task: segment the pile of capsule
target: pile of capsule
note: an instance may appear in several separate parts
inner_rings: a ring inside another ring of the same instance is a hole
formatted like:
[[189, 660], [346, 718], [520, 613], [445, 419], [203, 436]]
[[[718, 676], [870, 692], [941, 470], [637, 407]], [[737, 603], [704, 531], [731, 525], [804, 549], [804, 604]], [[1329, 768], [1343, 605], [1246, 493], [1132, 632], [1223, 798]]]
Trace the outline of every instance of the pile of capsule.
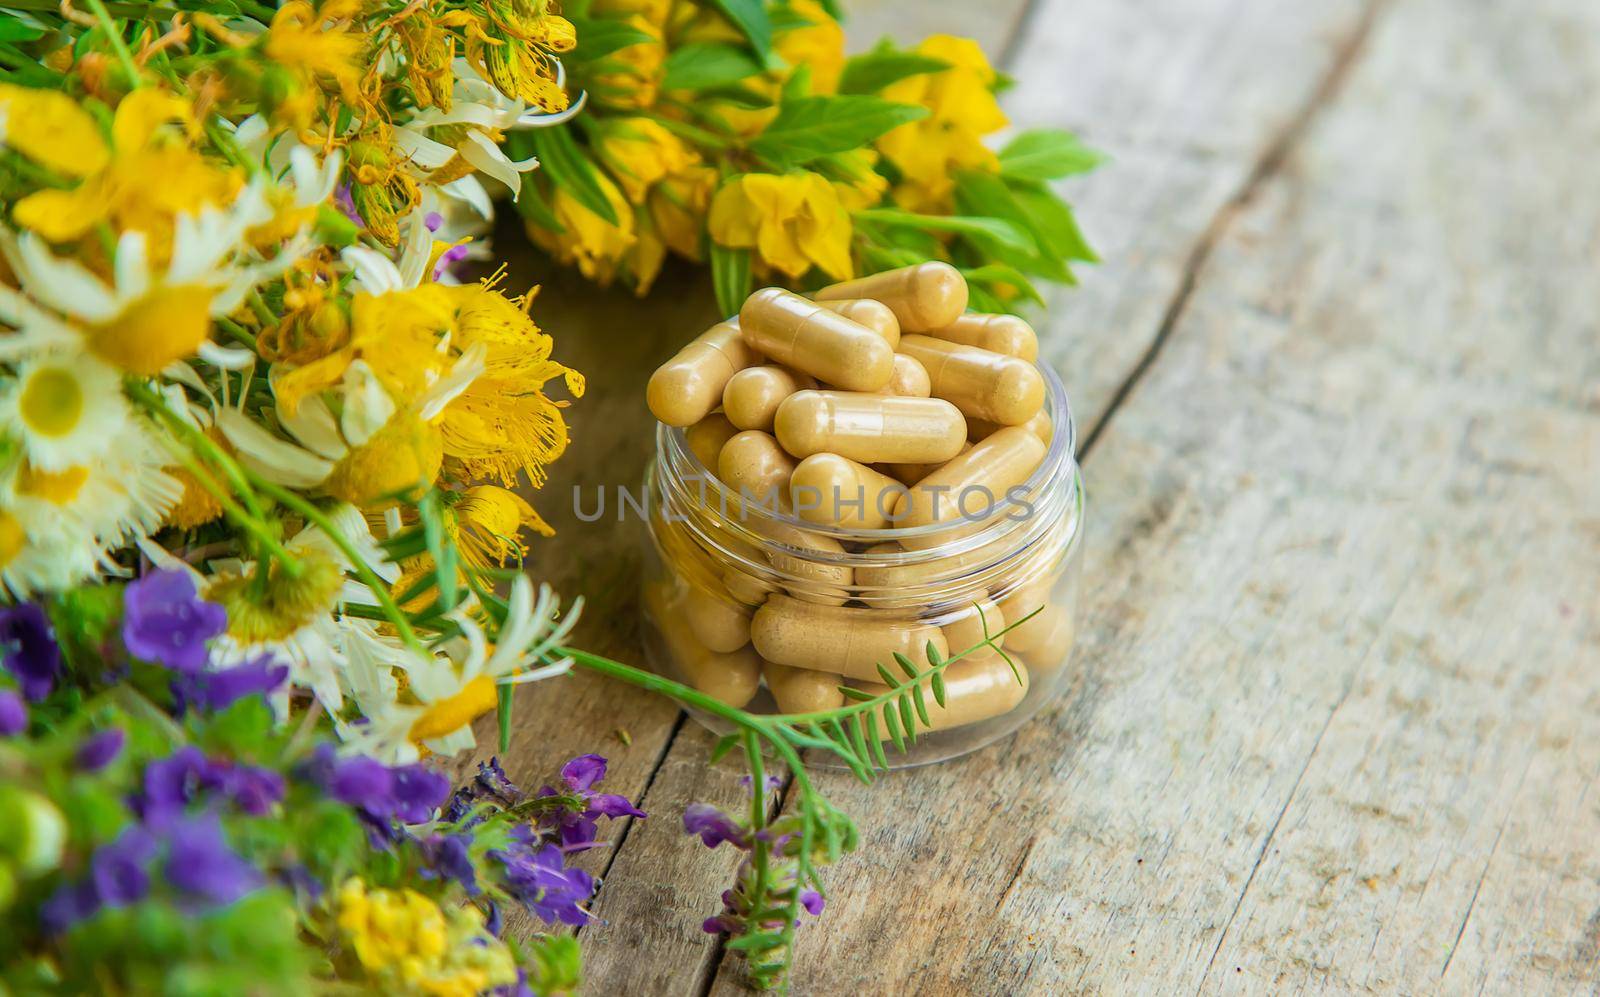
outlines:
[[[687, 443], [700, 462], [733, 492], [808, 522], [864, 533], [888, 528], [923, 527], [927, 540], [876, 543], [857, 548], [876, 553], [941, 547], [995, 502], [1025, 484], [1046, 457], [1052, 430], [1033, 328], [1015, 316], [968, 313], [966, 282], [953, 266], [931, 262], [825, 287], [811, 299], [777, 288], [760, 289], [746, 300], [738, 316], [706, 331], [655, 372], [648, 385], [647, 404], [661, 423], [684, 428]], [[1017, 574], [961, 596], [965, 607], [928, 619], [928, 606], [903, 605], [891, 595], [900, 582], [920, 581], [941, 566], [855, 568], [794, 555], [795, 550], [839, 555], [848, 549], [830, 536], [766, 520], [763, 527], [776, 547], [765, 555], [775, 568], [806, 583], [785, 588], [728, 565], [714, 584], [690, 569], [683, 544], [660, 543], [670, 579], [645, 586], [646, 606], [681, 674], [700, 690], [740, 707], [754, 698], [763, 679], [781, 711], [793, 714], [842, 706], [841, 684], [880, 694], [878, 666], [899, 652], [920, 663], [930, 642], [943, 654], [966, 651], [1013, 620], [1035, 614], [1003, 639], [1022, 676], [989, 647], [948, 666], [944, 707], [928, 701], [934, 730], [972, 723], [1012, 710], [1028, 691], [1028, 672], [1058, 666], [1071, 646], [1072, 622], [1068, 608], [1051, 604], [1052, 565], [1018, 564]], [[951, 555], [948, 573], [959, 574], [961, 555]]]

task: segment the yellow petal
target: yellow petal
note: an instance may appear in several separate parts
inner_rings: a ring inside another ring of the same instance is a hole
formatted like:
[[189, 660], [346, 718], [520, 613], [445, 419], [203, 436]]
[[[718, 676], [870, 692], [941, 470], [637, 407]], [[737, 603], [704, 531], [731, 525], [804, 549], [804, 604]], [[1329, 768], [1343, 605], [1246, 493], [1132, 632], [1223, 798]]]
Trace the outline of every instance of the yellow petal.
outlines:
[[115, 112], [112, 129], [114, 143], [120, 151], [130, 152], [145, 146], [161, 126], [170, 121], [182, 122], [191, 139], [198, 134], [198, 127], [192, 118], [192, 106], [186, 98], [156, 88], [143, 88], [134, 91], [122, 100]]
[[80, 107], [75, 99], [62, 92], [0, 84], [0, 111], [5, 117], [5, 142], [36, 162], [68, 176], [84, 177], [103, 171], [109, 160], [109, 151], [96, 120]]
[[86, 181], [73, 190], [44, 189], [25, 197], [14, 206], [14, 219], [20, 228], [31, 230], [50, 242], [67, 242], [76, 240], [86, 234], [95, 223], [104, 217], [108, 205], [103, 193], [104, 185], [95, 178]]

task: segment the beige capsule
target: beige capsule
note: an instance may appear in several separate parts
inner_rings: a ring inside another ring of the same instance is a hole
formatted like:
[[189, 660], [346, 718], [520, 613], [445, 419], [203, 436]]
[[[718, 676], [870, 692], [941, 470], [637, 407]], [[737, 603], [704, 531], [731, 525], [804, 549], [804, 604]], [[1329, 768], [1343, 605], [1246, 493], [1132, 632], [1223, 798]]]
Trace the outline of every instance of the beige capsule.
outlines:
[[977, 523], [1006, 498], [1008, 492], [1026, 482], [1044, 458], [1046, 448], [1039, 439], [1023, 427], [1015, 426], [1002, 430], [979, 442], [917, 483], [898, 502], [893, 518], [898, 527], [919, 527], [965, 519]]
[[1047, 645], [1060, 617], [1068, 614], [1052, 602], [1054, 577], [1049, 574], [1042, 574], [1006, 591], [1002, 589], [998, 604], [1012, 626], [1006, 637], [1007, 647], [1025, 653]]
[[658, 420], [672, 426], [688, 426], [706, 417], [719, 403], [726, 383], [738, 371], [760, 362], [759, 356], [742, 336], [737, 321], [723, 321], [697, 337], [653, 373], [647, 385], [646, 398], [648, 407]]
[[[973, 548], [926, 560], [905, 563], [860, 564], [853, 571], [858, 599], [867, 605], [894, 608], [910, 606], [922, 608], [929, 602], [926, 589], [988, 568], [1007, 555], [1016, 542], [1011, 536], [1003, 536]], [[872, 554], [906, 553], [921, 550], [890, 541], [871, 546], [864, 552]]]
[[724, 594], [697, 587], [690, 587], [683, 597], [682, 612], [690, 630], [701, 644], [714, 652], [727, 653], [737, 650], [749, 642], [750, 610]]
[[1045, 395], [1045, 381], [1032, 363], [994, 352], [921, 335], [907, 335], [902, 338], [901, 350], [921, 362], [928, 372], [932, 396], [949, 400], [967, 417], [1007, 425], [1022, 425], [1041, 410]]
[[664, 586], [654, 584], [646, 586], [645, 604], [677, 671], [690, 686], [730, 706], [743, 707], [755, 696], [760, 684], [760, 659], [751, 647], [746, 646], [732, 653], [713, 652], [699, 643], [682, 617], [680, 600], [673, 600]]
[[711, 475], [717, 475], [720, 452], [725, 442], [740, 431], [722, 412], [713, 412], [684, 430], [686, 441], [691, 451]]
[[891, 477], [864, 465], [836, 454], [818, 453], [805, 458], [795, 468], [790, 480], [791, 503], [796, 515], [810, 522], [859, 530], [877, 530], [890, 525], [889, 516], [906, 487]]
[[[1053, 426], [1049, 413], [1042, 407], [1039, 412], [1022, 425], [1048, 445], [1053, 437]], [[978, 419], [968, 418], [969, 438], [974, 441], [980, 440], [1005, 427], [1001, 424]]]
[[731, 490], [746, 501], [774, 509], [787, 497], [789, 480], [796, 464], [772, 436], [758, 430], [747, 430], [736, 434], [725, 443], [719, 455], [717, 466], [719, 479]]
[[1029, 645], [1026, 650], [1018, 649], [1028, 660], [1030, 668], [1037, 672], [1052, 671], [1062, 666], [1069, 659], [1075, 640], [1075, 626], [1071, 613], [1059, 606], [1050, 605], [1036, 619], [1043, 618], [1048, 625], [1047, 631], [1025, 635], [1024, 639]]
[[853, 568], [847, 564], [834, 563], [845, 554], [843, 546], [831, 537], [772, 520], [760, 520], [752, 523], [753, 527], [771, 542], [765, 556], [773, 568], [784, 577], [783, 588], [795, 599], [822, 606], [840, 606], [847, 600], [854, 581]]
[[780, 443], [792, 455], [803, 458], [816, 453], [834, 453], [862, 463], [942, 462], [958, 454], [966, 440], [966, 424], [955, 405], [940, 399], [863, 394], [839, 391], [800, 391], [783, 401], [775, 418], [775, 432]]
[[933, 261], [888, 271], [828, 286], [815, 293], [818, 300], [869, 298], [881, 302], [890, 308], [898, 320], [902, 333], [941, 328], [954, 322], [965, 310], [968, 300], [968, 287], [960, 272], [947, 263]]
[[975, 597], [959, 610], [955, 618], [943, 624], [942, 628], [952, 655], [970, 651], [962, 660], [978, 660], [994, 657], [997, 651], [990, 647], [978, 647], [990, 635], [1000, 635], [992, 638], [995, 645], [1005, 647], [1006, 635], [999, 633], [1004, 629], [1005, 621], [1003, 612], [993, 600], [980, 595]]
[[779, 587], [774, 583], [740, 568], [731, 566], [724, 569], [721, 576], [725, 588], [735, 600], [748, 607], [756, 607], [763, 603], [772, 592], [779, 591]]
[[770, 433], [778, 406], [785, 398], [799, 390], [816, 388], [816, 381], [808, 375], [797, 373], [777, 365], [762, 365], [747, 368], [738, 372], [728, 381], [722, 396], [723, 411], [730, 422], [740, 430], [761, 430]]
[[1015, 357], [1031, 363], [1037, 359], [1038, 349], [1037, 335], [1031, 325], [1017, 316], [1004, 314], [965, 313], [947, 326], [928, 331], [928, 336]]
[[[1017, 668], [1015, 673], [1002, 657], [997, 655], [983, 660], [961, 660], [948, 665], [943, 674], [945, 704], [941, 707], [933, 696], [928, 679], [922, 680], [924, 701], [929, 715], [928, 730], [939, 731], [972, 724], [1005, 714], [1018, 706], [1027, 693], [1030, 683], [1028, 671], [1021, 661], [1013, 658]], [[887, 687], [874, 681], [853, 686], [864, 693], [877, 697], [890, 691]], [[881, 736], [888, 739], [887, 731], [881, 731]], [[918, 718], [918, 731], [924, 730]]]
[[840, 689], [844, 682], [843, 676], [835, 673], [792, 667], [763, 660], [762, 669], [768, 687], [781, 712], [789, 714], [815, 712], [840, 708], [844, 703], [844, 696]]
[[[880, 469], [907, 486], [915, 485], [948, 462], [936, 463], [894, 463], [882, 465]], [[961, 448], [961, 454], [972, 448], [970, 441]]]
[[894, 372], [889, 383], [881, 390], [881, 394], [908, 397], [931, 397], [931, 383], [926, 370], [918, 360], [906, 354], [896, 353], [894, 357]]
[[901, 334], [900, 325], [893, 311], [879, 301], [868, 299], [835, 299], [816, 302], [821, 306], [837, 313], [875, 332], [888, 342], [892, 349], [897, 348]]
[[778, 363], [814, 376], [825, 382], [850, 391], [878, 391], [892, 377], [894, 349], [881, 335], [815, 302], [780, 288], [770, 287], [752, 293], [740, 311], [740, 330], [747, 344]]
[[926, 647], [930, 642], [941, 656], [949, 652], [942, 631], [936, 626], [912, 620], [886, 618], [886, 614], [869, 608], [818, 606], [775, 594], [753, 615], [751, 631], [752, 645], [764, 659], [793, 667], [838, 673], [854, 679], [878, 679], [878, 664], [898, 672], [894, 656], [898, 651], [920, 667], [927, 667]]

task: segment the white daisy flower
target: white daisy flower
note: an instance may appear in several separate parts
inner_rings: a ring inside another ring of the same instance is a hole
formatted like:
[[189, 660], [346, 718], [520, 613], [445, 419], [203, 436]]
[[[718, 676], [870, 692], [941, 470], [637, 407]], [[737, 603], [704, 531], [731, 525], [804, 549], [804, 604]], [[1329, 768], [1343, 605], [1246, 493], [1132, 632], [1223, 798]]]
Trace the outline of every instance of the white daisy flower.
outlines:
[[18, 376], [0, 387], [0, 426], [20, 443], [31, 465], [45, 471], [57, 471], [94, 461], [110, 449], [124, 424], [131, 418], [131, 411], [123, 395], [118, 371], [86, 354], [58, 352], [25, 360], [18, 367]]

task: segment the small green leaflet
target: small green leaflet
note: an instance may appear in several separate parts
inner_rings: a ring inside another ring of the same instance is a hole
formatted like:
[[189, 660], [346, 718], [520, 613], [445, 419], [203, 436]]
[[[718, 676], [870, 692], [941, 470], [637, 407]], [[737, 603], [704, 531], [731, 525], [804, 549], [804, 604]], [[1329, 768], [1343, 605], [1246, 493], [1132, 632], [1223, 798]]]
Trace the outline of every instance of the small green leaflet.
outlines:
[[1048, 249], [1063, 259], [1095, 263], [1101, 260], [1088, 244], [1078, 225], [1072, 208], [1042, 184], [1013, 183], [1008, 185], [1016, 202], [1030, 219]]
[[578, 148], [568, 128], [559, 127], [534, 129], [528, 132], [542, 172], [554, 185], [567, 191], [580, 203], [612, 225], [617, 225], [619, 221], [613, 206], [606, 196], [594, 166]]
[[748, 249], [725, 247], [713, 241], [710, 245], [709, 254], [715, 295], [721, 313], [725, 318], [737, 315], [745, 299], [750, 293], [752, 279], [751, 272], [750, 253]]
[[854, 217], [890, 226], [898, 226], [931, 231], [951, 232], [1021, 253], [1033, 253], [1037, 251], [1032, 238], [1024, 231], [1012, 223], [995, 218], [964, 216], [939, 216], [925, 215], [891, 209], [867, 209], [855, 213]]
[[1072, 133], [1055, 129], [1037, 129], [1021, 132], [999, 152], [1000, 173], [1007, 178], [1022, 180], [1050, 180], [1088, 172], [1104, 161], [1104, 155], [1086, 146]]
[[950, 62], [908, 52], [888, 50], [878, 50], [853, 57], [846, 62], [837, 90], [842, 94], [874, 94], [893, 83], [910, 76], [936, 72], [950, 68]]
[[773, 29], [763, 0], [712, 0], [713, 4], [723, 12], [740, 30], [750, 42], [763, 63], [767, 63], [771, 57]]
[[592, 19], [574, 23], [577, 33], [577, 44], [573, 52], [564, 59], [572, 64], [589, 62], [633, 45], [647, 43], [653, 40], [650, 35], [622, 21], [609, 19]]
[[863, 147], [891, 129], [926, 116], [927, 108], [861, 95], [817, 96], [788, 101], [781, 106], [778, 116], [749, 145], [750, 151], [778, 168], [800, 165], [822, 156]]
[[719, 86], [745, 79], [762, 71], [762, 65], [746, 50], [732, 45], [713, 43], [697, 43], [684, 46], [674, 51], [666, 61], [662, 90], [696, 90], [710, 86]]

